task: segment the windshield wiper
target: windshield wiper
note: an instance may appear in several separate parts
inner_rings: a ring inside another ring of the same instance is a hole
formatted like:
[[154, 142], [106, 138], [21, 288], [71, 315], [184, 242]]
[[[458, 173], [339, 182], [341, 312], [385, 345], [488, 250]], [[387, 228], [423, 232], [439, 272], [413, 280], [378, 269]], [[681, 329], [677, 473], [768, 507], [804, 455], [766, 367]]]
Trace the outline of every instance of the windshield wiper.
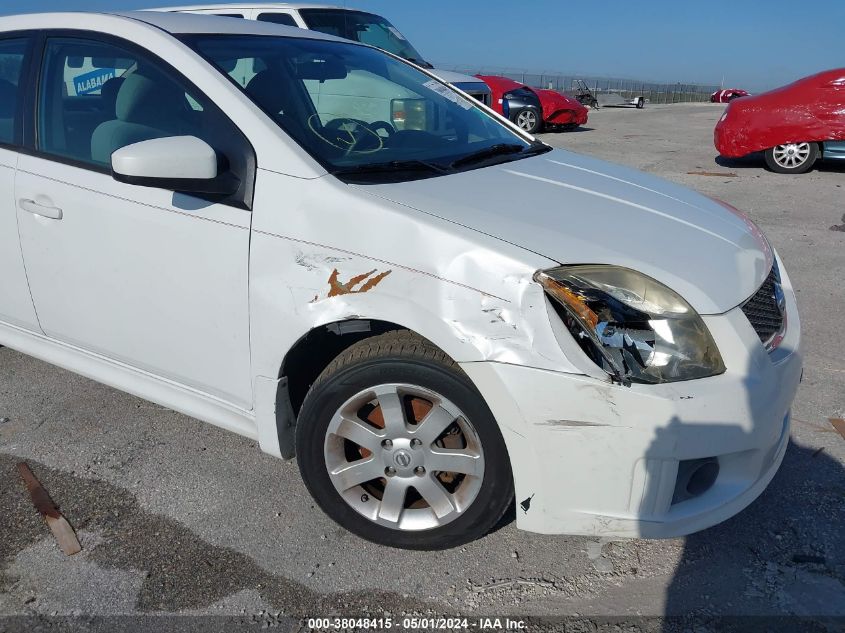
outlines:
[[462, 157], [452, 162], [449, 167], [453, 169], [480, 162], [500, 156], [514, 155], [517, 154], [524, 156], [548, 151], [550, 148], [544, 144], [538, 142], [527, 146], [522, 144], [506, 143], [502, 143], [493, 145]]
[[394, 172], [422, 171], [437, 174], [443, 174], [452, 171], [445, 166], [417, 159], [411, 160], [397, 160], [377, 163], [363, 164], [347, 167], [337, 169], [332, 172], [335, 176], [350, 176], [376, 174], [382, 174]]

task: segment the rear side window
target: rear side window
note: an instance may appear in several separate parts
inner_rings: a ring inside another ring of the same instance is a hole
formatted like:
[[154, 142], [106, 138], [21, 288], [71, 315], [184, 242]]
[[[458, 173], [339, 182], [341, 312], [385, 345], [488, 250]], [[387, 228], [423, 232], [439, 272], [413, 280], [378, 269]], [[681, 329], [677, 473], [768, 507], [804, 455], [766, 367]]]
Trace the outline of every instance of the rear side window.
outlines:
[[298, 26], [291, 15], [286, 13], [262, 13], [257, 17], [257, 21], [261, 21], [273, 23], [281, 25], [296, 27]]
[[8, 40], [0, 40], [0, 143], [11, 144], [15, 142], [17, 129], [20, 120], [19, 109], [20, 84], [24, 60], [28, 43], [27, 39], [12, 39]]

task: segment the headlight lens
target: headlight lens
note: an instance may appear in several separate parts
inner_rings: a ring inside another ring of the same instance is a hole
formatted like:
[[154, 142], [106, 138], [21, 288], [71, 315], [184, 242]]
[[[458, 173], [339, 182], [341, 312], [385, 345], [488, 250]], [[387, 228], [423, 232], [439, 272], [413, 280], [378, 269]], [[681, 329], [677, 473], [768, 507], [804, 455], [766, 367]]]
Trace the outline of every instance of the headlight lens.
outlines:
[[704, 322], [694, 309], [679, 295], [654, 279], [629, 269], [603, 265], [578, 265], [561, 267], [535, 273], [535, 280], [540, 283], [551, 298], [564, 322], [579, 344], [596, 363], [620, 382], [661, 383], [688, 380], [716, 375], [726, 371], [721, 356]]

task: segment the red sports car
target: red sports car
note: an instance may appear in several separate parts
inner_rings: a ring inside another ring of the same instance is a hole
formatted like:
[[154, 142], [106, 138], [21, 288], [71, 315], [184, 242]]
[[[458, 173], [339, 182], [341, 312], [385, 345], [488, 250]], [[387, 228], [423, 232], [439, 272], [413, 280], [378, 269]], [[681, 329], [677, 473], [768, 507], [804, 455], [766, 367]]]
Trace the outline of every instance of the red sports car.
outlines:
[[803, 173], [809, 170], [818, 158], [845, 160], [845, 68], [823, 72], [797, 81], [789, 85], [758, 95], [746, 97], [730, 102], [714, 131], [714, 143], [720, 154], [726, 157], [740, 157], [756, 152], [764, 152], [766, 163], [771, 170], [780, 173]]
[[710, 101], [714, 103], [727, 103], [739, 97], [745, 97], [751, 95], [747, 91], [739, 89], [722, 89], [713, 93], [710, 98]]
[[492, 108], [507, 117], [521, 128], [531, 134], [539, 133], [545, 126], [558, 126], [569, 129], [585, 124], [588, 116], [588, 109], [577, 101], [555, 91], [546, 89], [534, 89], [506, 77], [478, 75], [490, 88], [492, 93]]

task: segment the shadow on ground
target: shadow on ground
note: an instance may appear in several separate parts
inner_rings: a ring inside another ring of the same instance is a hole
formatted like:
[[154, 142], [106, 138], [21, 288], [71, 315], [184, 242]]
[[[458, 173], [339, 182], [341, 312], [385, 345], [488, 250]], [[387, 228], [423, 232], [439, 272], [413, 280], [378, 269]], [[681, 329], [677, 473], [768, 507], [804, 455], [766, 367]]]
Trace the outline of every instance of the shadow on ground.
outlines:
[[[735, 517], [710, 529], [686, 537], [682, 558], [667, 592], [666, 616], [689, 616], [701, 621], [714, 616], [765, 616], [720, 623], [720, 630], [731, 624], [730, 630], [743, 631], [757, 630], [780, 631], [780, 623], [791, 628], [782, 630], [840, 630], [845, 621], [845, 541], [841, 533], [845, 514], [845, 470], [839, 462], [819, 452], [790, 443], [780, 470], [766, 491], [752, 505]], [[811, 618], [807, 621], [784, 619], [785, 615]]]
[[[376, 605], [398, 610], [422, 610], [425, 606], [389, 592], [362, 591], [340, 594], [318, 593], [301, 584], [267, 572], [247, 556], [234, 550], [206, 542], [178, 522], [145, 511], [129, 492], [102, 481], [83, 478], [27, 460], [33, 471], [55, 500], [61, 500], [61, 511], [72, 518], [77, 531], [94, 531], [101, 536], [100, 542], [85, 555], [103, 569], [129, 570], [143, 573], [144, 579], [135, 607], [140, 612], [173, 612], [202, 609], [242, 590], [254, 590], [270, 605], [287, 614], [330, 613], [341, 611], [348, 613], [366, 613]], [[51, 538], [47, 526], [35, 509], [18, 476], [15, 457], [0, 454], [0, 507], [9, 510], [0, 516], [0, 593], [6, 592], [17, 580], [5, 571], [18, 553], [45, 538]]]
[[[719, 155], [714, 158], [714, 162], [720, 166], [733, 169], [766, 169], [764, 157], [762, 152], [758, 152], [739, 158], [732, 158], [724, 157]], [[839, 160], [818, 160], [814, 165], [810, 173], [814, 171], [834, 173], [845, 173], [845, 161]]]
[[568, 134], [594, 131], [594, 128], [587, 127], [583, 126], [580, 126], [575, 128], [571, 129], [560, 127], [547, 127], [541, 131], [544, 134]]

